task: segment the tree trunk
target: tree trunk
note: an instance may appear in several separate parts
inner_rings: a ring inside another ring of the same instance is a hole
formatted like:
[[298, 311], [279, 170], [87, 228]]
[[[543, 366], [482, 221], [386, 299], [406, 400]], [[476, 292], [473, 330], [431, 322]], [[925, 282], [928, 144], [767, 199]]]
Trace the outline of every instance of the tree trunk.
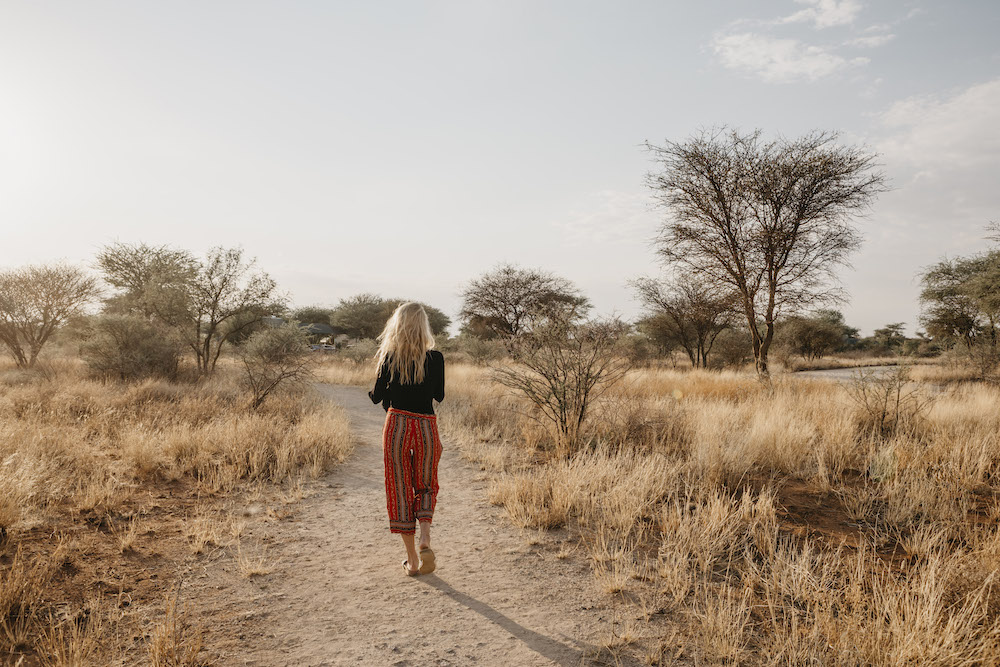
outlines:
[[755, 368], [759, 379], [767, 381], [769, 377], [768, 359], [769, 335], [762, 339], [758, 331], [755, 326], [751, 331]]
[[773, 339], [774, 331], [774, 322], [766, 322], [766, 332], [764, 337], [760, 342], [755, 361], [756, 369], [760, 380], [769, 381], [768, 353], [770, 345]]

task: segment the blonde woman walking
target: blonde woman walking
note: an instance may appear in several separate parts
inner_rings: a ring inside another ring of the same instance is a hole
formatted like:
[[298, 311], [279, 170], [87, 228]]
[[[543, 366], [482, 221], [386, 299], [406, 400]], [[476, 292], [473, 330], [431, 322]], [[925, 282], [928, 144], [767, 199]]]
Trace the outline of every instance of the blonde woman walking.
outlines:
[[[442, 450], [432, 400], [442, 401], [444, 397], [444, 358], [439, 351], [433, 350], [434, 340], [426, 312], [420, 304], [409, 302], [400, 305], [391, 316], [379, 338], [380, 344], [376, 358], [377, 380], [369, 396], [374, 403], [380, 403], [387, 412], [383, 435], [386, 494], [390, 531], [401, 535], [408, 557], [402, 564], [407, 575], [428, 574], [436, 569], [435, 556], [430, 545], [430, 528], [438, 491], [437, 469]], [[416, 523], [420, 526], [419, 554], [415, 541]]]

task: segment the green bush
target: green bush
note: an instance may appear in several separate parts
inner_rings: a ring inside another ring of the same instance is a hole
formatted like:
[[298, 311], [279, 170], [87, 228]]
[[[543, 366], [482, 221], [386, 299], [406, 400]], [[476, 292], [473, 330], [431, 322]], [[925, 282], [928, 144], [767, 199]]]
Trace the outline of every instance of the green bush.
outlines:
[[710, 368], [723, 368], [728, 367], [737, 368], [753, 360], [751, 338], [749, 332], [741, 329], [724, 329], [718, 336], [713, 347]]
[[183, 344], [172, 331], [136, 315], [113, 315], [107, 314], [91, 318], [81, 333], [84, 339], [80, 347], [81, 357], [95, 373], [128, 381], [149, 377], [176, 379]]

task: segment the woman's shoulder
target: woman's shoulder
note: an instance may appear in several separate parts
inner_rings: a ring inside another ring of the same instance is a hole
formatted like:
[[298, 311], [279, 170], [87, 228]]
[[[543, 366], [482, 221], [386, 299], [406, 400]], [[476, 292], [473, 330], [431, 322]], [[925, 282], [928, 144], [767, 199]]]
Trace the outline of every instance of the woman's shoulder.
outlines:
[[436, 349], [428, 350], [428, 354], [431, 360], [436, 361], [443, 361], [443, 353]]

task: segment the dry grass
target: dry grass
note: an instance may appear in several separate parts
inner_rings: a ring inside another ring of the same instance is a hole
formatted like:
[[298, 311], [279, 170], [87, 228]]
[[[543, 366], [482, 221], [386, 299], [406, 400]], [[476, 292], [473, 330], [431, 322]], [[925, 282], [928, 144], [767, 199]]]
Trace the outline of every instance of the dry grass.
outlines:
[[114, 507], [117, 498], [138, 484], [189, 478], [197, 479], [208, 491], [223, 492], [250, 481], [282, 482], [304, 472], [314, 477], [345, 458], [351, 450], [346, 417], [340, 409], [315, 396], [277, 396], [258, 413], [244, 410], [245, 398], [233, 381], [220, 377], [216, 382], [187, 386], [152, 380], [126, 386], [69, 378], [0, 386], [0, 499], [0, 515], [8, 529], [43, 523], [47, 508], [73, 507], [86, 509]]
[[328, 355], [319, 359], [314, 368], [317, 379], [322, 382], [333, 384], [363, 386], [373, 384], [375, 373], [373, 365], [374, 361], [358, 362], [336, 355]]
[[0, 572], [0, 652], [10, 654], [30, 647], [43, 623], [44, 592], [54, 574], [56, 558], [38, 560], [25, 557], [21, 550], [17, 549], [13, 555], [9, 565]]
[[47, 625], [41, 632], [41, 637], [37, 645], [39, 661], [44, 667], [83, 667], [99, 663], [99, 657], [103, 655], [110, 662], [117, 650], [110, 640], [111, 636], [110, 628], [115, 625], [118, 619], [110, 616], [111, 612], [103, 606], [98, 599], [93, 599], [75, 614], [52, 615], [48, 620]]
[[149, 648], [149, 657], [152, 667], [207, 667], [211, 664], [204, 660], [202, 654], [204, 643], [202, 630], [191, 626], [177, 610], [177, 598], [176, 593], [166, 598], [162, 620], [154, 627]]
[[[153, 609], [175, 569], [178, 550], [169, 551], [165, 536], [178, 535], [180, 557], [200, 554], [238, 542], [247, 522], [212, 510], [219, 500], [273, 489], [285, 503], [303, 497], [302, 479], [319, 476], [349, 455], [352, 449], [346, 413], [311, 393], [275, 395], [259, 412], [250, 412], [237, 376], [224, 364], [215, 378], [196, 385], [151, 380], [127, 385], [89, 380], [77, 362], [58, 358], [34, 373], [0, 366], [0, 529], [0, 618], [0, 653], [24, 664], [107, 664], [117, 647], [104, 636], [119, 631], [103, 603], [86, 600], [88, 586], [132, 588], [127, 600], [129, 622], [137, 623], [143, 609]], [[149, 658], [156, 665], [201, 665], [193, 638], [170, 605], [153, 638]], [[145, 576], [150, 555], [154, 556], [159, 578]], [[55, 537], [63, 533], [73, 536], [68, 543]]]
[[968, 363], [940, 363], [935, 365], [926, 364], [915, 367], [911, 372], [911, 378], [918, 382], [944, 384], [970, 382], [977, 380], [980, 371]]
[[660, 369], [634, 371], [596, 404], [588, 441], [569, 459], [554, 456], [550, 437], [531, 420], [525, 404], [488, 383], [482, 369], [449, 366], [449, 399], [442, 405], [441, 421], [448, 438], [491, 472], [490, 501], [504, 506], [512, 523], [530, 530], [569, 526], [578, 535], [601, 589], [617, 598], [634, 600], [646, 622], [612, 635], [604, 648], [619, 653], [634, 652], [652, 665], [678, 658], [729, 664], [974, 665], [1000, 662], [1000, 601], [995, 574], [1000, 562], [1000, 389], [985, 385], [963, 385], [935, 391], [916, 387], [919, 410], [888, 429], [872, 429], [872, 417], [841, 384], [782, 376], [768, 387], [745, 375]]
[[824, 370], [844, 368], [860, 368], [874, 366], [892, 366], [902, 364], [911, 364], [933, 366], [939, 363], [935, 358], [924, 358], [902, 357], [897, 355], [880, 357], [862, 356], [829, 356], [809, 360], [799, 357], [792, 357], [781, 364], [784, 371], [791, 372], [810, 370]]
[[260, 553], [254, 554], [250, 554], [243, 552], [242, 543], [238, 541], [235, 556], [236, 561], [240, 572], [243, 577], [248, 578], [270, 574], [273, 569], [274, 564], [273, 560], [263, 548]]

